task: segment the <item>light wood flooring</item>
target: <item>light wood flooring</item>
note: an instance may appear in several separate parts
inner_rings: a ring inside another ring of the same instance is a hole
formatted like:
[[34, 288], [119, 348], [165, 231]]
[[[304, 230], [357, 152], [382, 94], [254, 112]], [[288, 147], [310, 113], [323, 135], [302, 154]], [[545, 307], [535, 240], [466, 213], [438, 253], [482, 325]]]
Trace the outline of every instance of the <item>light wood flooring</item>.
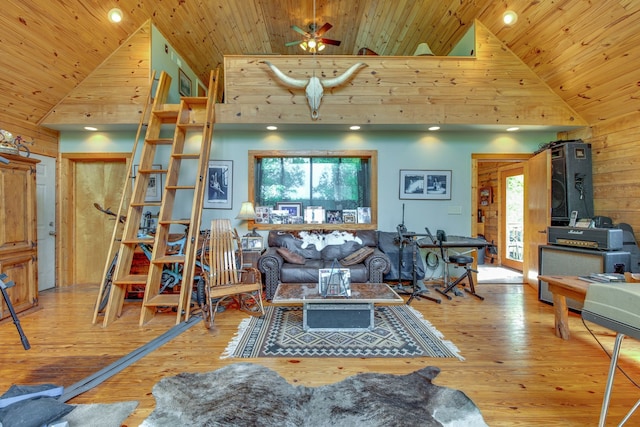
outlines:
[[[333, 359], [220, 359], [220, 355], [236, 331], [237, 325], [247, 314], [232, 309], [217, 315], [214, 330], [206, 330], [201, 322], [99, 386], [76, 397], [68, 403], [106, 403], [127, 400], [139, 400], [139, 406], [127, 421], [128, 426], [138, 426], [154, 408], [155, 401], [151, 393], [152, 387], [160, 378], [184, 372], [205, 372], [236, 362], [247, 361], [263, 365], [275, 370], [292, 383], [313, 386], [335, 382], [359, 372], [405, 374], [429, 365], [438, 366], [443, 372], [435, 379], [437, 384], [462, 390], [476, 403], [490, 426], [597, 426], [607, 376], [609, 360], [585, 328], [577, 314], [570, 316], [571, 340], [565, 341], [554, 336], [552, 307], [538, 301], [536, 292], [530, 286], [509, 284], [480, 284], [476, 290], [487, 299], [483, 302], [469, 295], [437, 304], [427, 300], [413, 301], [412, 306], [422, 312], [445, 337], [456, 344], [465, 360], [420, 358], [406, 359]], [[50, 383], [69, 386], [124, 356], [171, 328], [176, 321], [173, 313], [158, 314], [146, 326], [138, 327], [140, 303], [126, 303], [123, 316], [106, 328], [90, 323], [97, 286], [74, 286], [40, 293], [39, 309], [21, 316], [21, 324], [32, 346], [30, 351], [23, 350], [15, 325], [10, 320], [0, 324], [0, 393], [14, 384], [33, 384]], [[608, 425], [616, 425], [640, 396], [640, 391], [618, 372], [613, 391]], [[620, 364], [634, 379], [640, 380], [640, 342], [625, 338]], [[612, 332], [592, 325], [609, 352], [615, 337]], [[640, 425], [640, 415], [634, 415], [627, 425]]]

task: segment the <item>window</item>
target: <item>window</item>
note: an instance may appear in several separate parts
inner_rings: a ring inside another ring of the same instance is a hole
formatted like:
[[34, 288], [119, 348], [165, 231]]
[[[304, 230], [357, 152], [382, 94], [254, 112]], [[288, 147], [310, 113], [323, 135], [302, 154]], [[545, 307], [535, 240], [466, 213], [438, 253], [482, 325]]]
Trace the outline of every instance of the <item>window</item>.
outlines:
[[[278, 203], [300, 203], [304, 212], [306, 207], [320, 207], [327, 211], [354, 211], [361, 207], [371, 207], [371, 224], [357, 224], [357, 228], [376, 228], [377, 217], [376, 213], [377, 197], [377, 151], [334, 151], [328, 152], [306, 151], [283, 151], [279, 152], [257, 151], [250, 151], [249, 156], [250, 171], [249, 182], [249, 194], [256, 206], [276, 207]], [[353, 222], [342, 226], [332, 227], [339, 224], [324, 224], [322, 228], [354, 228]], [[303, 224], [287, 224], [292, 228], [310, 228]], [[311, 228], [318, 228], [317, 224]]]

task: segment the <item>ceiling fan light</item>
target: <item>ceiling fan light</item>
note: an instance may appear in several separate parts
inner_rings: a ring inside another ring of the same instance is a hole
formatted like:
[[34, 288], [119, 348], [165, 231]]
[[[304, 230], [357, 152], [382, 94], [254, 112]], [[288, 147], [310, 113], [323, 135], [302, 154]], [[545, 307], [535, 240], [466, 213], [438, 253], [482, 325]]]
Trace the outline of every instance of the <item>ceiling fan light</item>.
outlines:
[[309, 49], [311, 50], [316, 48], [317, 47], [317, 43], [315, 39], [310, 39], [308, 42]]
[[320, 51], [324, 50], [326, 46], [324, 43], [320, 42], [319, 41], [317, 50]]
[[302, 50], [306, 51], [308, 47], [307, 43], [308, 42], [304, 41], [298, 46], [300, 46]]

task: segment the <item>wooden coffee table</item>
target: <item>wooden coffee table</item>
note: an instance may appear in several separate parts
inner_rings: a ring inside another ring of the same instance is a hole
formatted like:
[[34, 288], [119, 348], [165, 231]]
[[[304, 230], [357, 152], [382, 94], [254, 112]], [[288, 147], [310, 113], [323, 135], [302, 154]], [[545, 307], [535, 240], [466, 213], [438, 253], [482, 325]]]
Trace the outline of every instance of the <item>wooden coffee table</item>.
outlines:
[[351, 297], [322, 297], [319, 292], [317, 283], [280, 283], [271, 302], [278, 305], [303, 305], [303, 326], [305, 330], [328, 331], [352, 331], [371, 330], [374, 326], [374, 305], [404, 304], [404, 300], [392, 289], [386, 283], [351, 283]]

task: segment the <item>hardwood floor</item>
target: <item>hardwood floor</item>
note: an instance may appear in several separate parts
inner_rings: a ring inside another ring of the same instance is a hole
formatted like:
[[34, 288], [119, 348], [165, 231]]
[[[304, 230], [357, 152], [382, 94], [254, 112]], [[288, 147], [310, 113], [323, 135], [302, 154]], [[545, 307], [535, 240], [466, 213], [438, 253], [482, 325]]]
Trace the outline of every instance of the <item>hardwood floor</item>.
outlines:
[[[499, 284], [479, 284], [476, 291], [487, 298], [481, 301], [468, 295], [438, 304], [425, 300], [414, 301], [411, 306], [422, 312], [445, 337], [456, 344], [465, 360], [420, 358], [408, 359], [219, 359], [220, 355], [236, 331], [237, 325], [247, 314], [234, 310], [217, 314], [214, 329], [207, 331], [201, 322], [102, 384], [72, 399], [69, 403], [106, 403], [127, 400], [139, 400], [139, 406], [127, 421], [128, 426], [140, 425], [156, 405], [150, 389], [160, 378], [184, 372], [206, 372], [234, 362], [247, 361], [264, 365], [278, 372], [290, 382], [312, 386], [335, 382], [359, 372], [405, 374], [429, 365], [438, 366], [442, 371], [436, 380], [437, 384], [462, 390], [476, 403], [490, 426], [574, 426], [597, 425], [610, 361], [585, 328], [575, 312], [570, 316], [571, 340], [565, 341], [554, 336], [552, 307], [538, 301], [536, 292], [527, 285]], [[0, 389], [2, 393], [13, 384], [33, 384], [50, 383], [69, 386], [113, 362], [165, 332], [175, 324], [175, 314], [159, 314], [142, 328], [138, 326], [140, 303], [126, 303], [122, 317], [106, 328], [90, 323], [97, 286], [74, 286], [42, 292], [38, 309], [19, 318], [32, 347], [30, 351], [23, 350], [15, 325], [10, 320], [0, 324]], [[640, 396], [639, 390], [618, 372], [612, 396], [607, 425], [616, 425]], [[625, 338], [619, 365], [636, 380], [640, 379], [640, 342]], [[613, 347], [614, 333], [595, 325], [591, 325], [608, 350]], [[640, 415], [634, 415], [627, 425], [640, 425]]]

